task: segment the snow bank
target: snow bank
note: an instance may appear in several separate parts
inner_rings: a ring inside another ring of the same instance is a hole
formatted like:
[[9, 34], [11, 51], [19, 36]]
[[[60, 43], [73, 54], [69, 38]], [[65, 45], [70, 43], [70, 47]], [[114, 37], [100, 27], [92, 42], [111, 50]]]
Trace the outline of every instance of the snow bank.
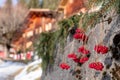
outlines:
[[2, 62], [0, 65], [0, 79], [3, 78], [7, 78], [8, 76], [13, 74], [24, 67], [25, 65], [24, 64], [15, 62], [8, 61], [6, 62]]
[[40, 59], [38, 60], [37, 60], [31, 63], [24, 68], [21, 73], [16, 76], [14, 80], [33, 80], [40, 79], [40, 78], [42, 74], [41, 64], [42, 60]]

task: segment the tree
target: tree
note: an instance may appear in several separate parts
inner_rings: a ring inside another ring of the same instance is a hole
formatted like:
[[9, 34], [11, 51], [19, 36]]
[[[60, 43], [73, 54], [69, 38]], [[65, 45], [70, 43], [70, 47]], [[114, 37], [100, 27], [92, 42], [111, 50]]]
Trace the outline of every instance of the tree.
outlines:
[[5, 5], [6, 6], [12, 6], [12, 0], [6, 0]]
[[58, 5], [60, 0], [43, 0], [42, 3], [42, 8], [48, 8], [53, 10], [56, 9], [57, 5]]
[[11, 16], [10, 12], [11, 14], [10, 10], [11, 12], [12, 4], [12, 0], [6, 0], [4, 7], [4, 11], [5, 9], [7, 13], [8, 12]]
[[28, 3], [28, 8], [40, 8], [40, 1], [38, 0], [29, 0]]
[[25, 0], [18, 0], [18, 5], [20, 5], [26, 7], [27, 5], [27, 1]]
[[11, 40], [14, 35], [14, 31], [18, 29], [20, 27], [21, 27], [22, 22], [23, 23], [25, 16], [27, 12], [27, 9], [25, 7], [18, 5], [14, 6], [16, 7], [12, 6], [12, 3], [8, 2], [11, 0], [7, 0], [5, 4], [1, 9], [0, 12], [0, 37], [5, 39], [5, 43], [8, 45], [9, 44], [10, 45]]

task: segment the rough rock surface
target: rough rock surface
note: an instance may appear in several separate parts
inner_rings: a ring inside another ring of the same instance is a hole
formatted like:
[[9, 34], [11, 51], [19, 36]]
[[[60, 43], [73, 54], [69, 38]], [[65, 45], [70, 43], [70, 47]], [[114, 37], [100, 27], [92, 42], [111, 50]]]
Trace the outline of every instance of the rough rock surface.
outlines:
[[[44, 73], [41, 79], [42, 80], [120, 80], [120, 65], [119, 67], [120, 61], [119, 63], [120, 57], [116, 57], [116, 56], [120, 56], [120, 46], [118, 45], [119, 43], [120, 39], [120, 34], [115, 40], [115, 35], [120, 33], [120, 15], [116, 14], [111, 12], [112, 13], [105, 14], [107, 15], [107, 17], [102, 19], [105, 20], [109, 18], [110, 16], [112, 19], [112, 21], [109, 25], [107, 21], [105, 22], [99, 23], [95, 26], [96, 27], [89, 30], [88, 30], [87, 34], [89, 34], [91, 30], [92, 32], [90, 36], [88, 41], [87, 48], [90, 50], [91, 54], [89, 60], [84, 64], [80, 67], [81, 73], [80, 72], [81, 78], [82, 79], [75, 79], [75, 76], [73, 76], [75, 68], [76, 68], [76, 63], [68, 59], [67, 58], [67, 54], [72, 53], [70, 52], [75, 52], [76, 54], [80, 54], [77, 51], [78, 47], [81, 46], [82, 43], [76, 40], [70, 40], [70, 38], [72, 37], [68, 36], [67, 41], [66, 48], [65, 46], [64, 53], [62, 53], [60, 48], [57, 49], [57, 52], [55, 58], [55, 62], [53, 67], [52, 70], [47, 70], [46, 72], [47, 74], [45, 75]], [[110, 49], [110, 50], [107, 54], [101, 55], [103, 54], [97, 54], [94, 50], [94, 48], [95, 44], [99, 44], [99, 43], [103, 44], [109, 47]], [[95, 61], [99, 61], [103, 63], [104, 65], [104, 67], [103, 71], [97, 71], [89, 68], [88, 65], [90, 62], [94, 62]], [[59, 68], [59, 64], [63, 61], [64, 61], [68, 63], [71, 67], [70, 70], [62, 70]], [[117, 44], [117, 46], [114, 44], [113, 40], [113, 38], [115, 42], [118, 38], [119, 40], [116, 44]], [[115, 49], [117, 49], [118, 52], [115, 53]]]

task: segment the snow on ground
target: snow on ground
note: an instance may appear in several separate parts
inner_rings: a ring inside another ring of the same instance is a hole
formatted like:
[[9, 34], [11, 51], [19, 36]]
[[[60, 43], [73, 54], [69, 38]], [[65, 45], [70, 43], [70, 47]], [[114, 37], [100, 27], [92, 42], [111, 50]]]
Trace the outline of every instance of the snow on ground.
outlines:
[[7, 61], [8, 62], [4, 62], [0, 63], [0, 80], [7, 80], [8, 77], [16, 72], [21, 69], [25, 66], [24, 64], [15, 62]]
[[40, 78], [42, 74], [41, 64], [42, 60], [40, 59], [38, 60], [37, 60], [27, 65], [21, 72], [21, 73], [16, 76], [14, 80], [40, 80]]

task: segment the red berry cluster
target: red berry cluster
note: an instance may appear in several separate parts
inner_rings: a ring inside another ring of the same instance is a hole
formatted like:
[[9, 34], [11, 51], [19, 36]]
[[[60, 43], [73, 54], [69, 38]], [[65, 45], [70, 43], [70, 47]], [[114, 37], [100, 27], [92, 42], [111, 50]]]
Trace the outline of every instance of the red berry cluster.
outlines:
[[72, 59], [74, 62], [78, 63], [79, 61], [79, 59], [78, 59], [76, 54], [74, 53], [70, 53], [72, 54], [68, 54], [68, 58]]
[[108, 47], [107, 47], [103, 45], [95, 45], [94, 49], [97, 53], [106, 54], [108, 51]]
[[84, 41], [86, 41], [88, 38], [81, 29], [76, 29], [76, 32], [73, 37], [76, 39]]
[[71, 67], [66, 63], [61, 63], [60, 66], [61, 69], [66, 69], [67, 70]]
[[81, 46], [78, 50], [78, 52], [83, 53], [81, 54], [86, 56], [85, 57], [81, 57], [80, 59], [80, 63], [84, 63], [89, 60], [88, 56], [87, 58], [86, 55], [90, 54], [90, 51], [88, 50], [83, 46]]
[[77, 57], [78, 56], [74, 53], [71, 53], [70, 55], [69, 53], [67, 57], [71, 59], [76, 59]]
[[84, 48], [86, 47], [82, 46], [78, 49], [78, 52], [81, 52], [83, 54], [89, 54], [91, 52], [88, 50]]
[[79, 58], [75, 58], [77, 59], [73, 59], [74, 62], [79, 63]]
[[84, 63], [90, 59], [87, 57], [83, 57], [79, 59], [81, 60], [78, 62], [83, 63]]
[[102, 71], [104, 67], [102, 63], [100, 62], [93, 62], [89, 64], [89, 68], [92, 68], [93, 69]]
[[77, 59], [77, 55], [74, 53], [70, 54], [68, 54], [68, 58], [72, 59], [74, 62], [79, 63], [86, 63], [84, 62], [88, 61], [89, 58], [87, 57], [83, 57], [79, 59], [78, 57]]

